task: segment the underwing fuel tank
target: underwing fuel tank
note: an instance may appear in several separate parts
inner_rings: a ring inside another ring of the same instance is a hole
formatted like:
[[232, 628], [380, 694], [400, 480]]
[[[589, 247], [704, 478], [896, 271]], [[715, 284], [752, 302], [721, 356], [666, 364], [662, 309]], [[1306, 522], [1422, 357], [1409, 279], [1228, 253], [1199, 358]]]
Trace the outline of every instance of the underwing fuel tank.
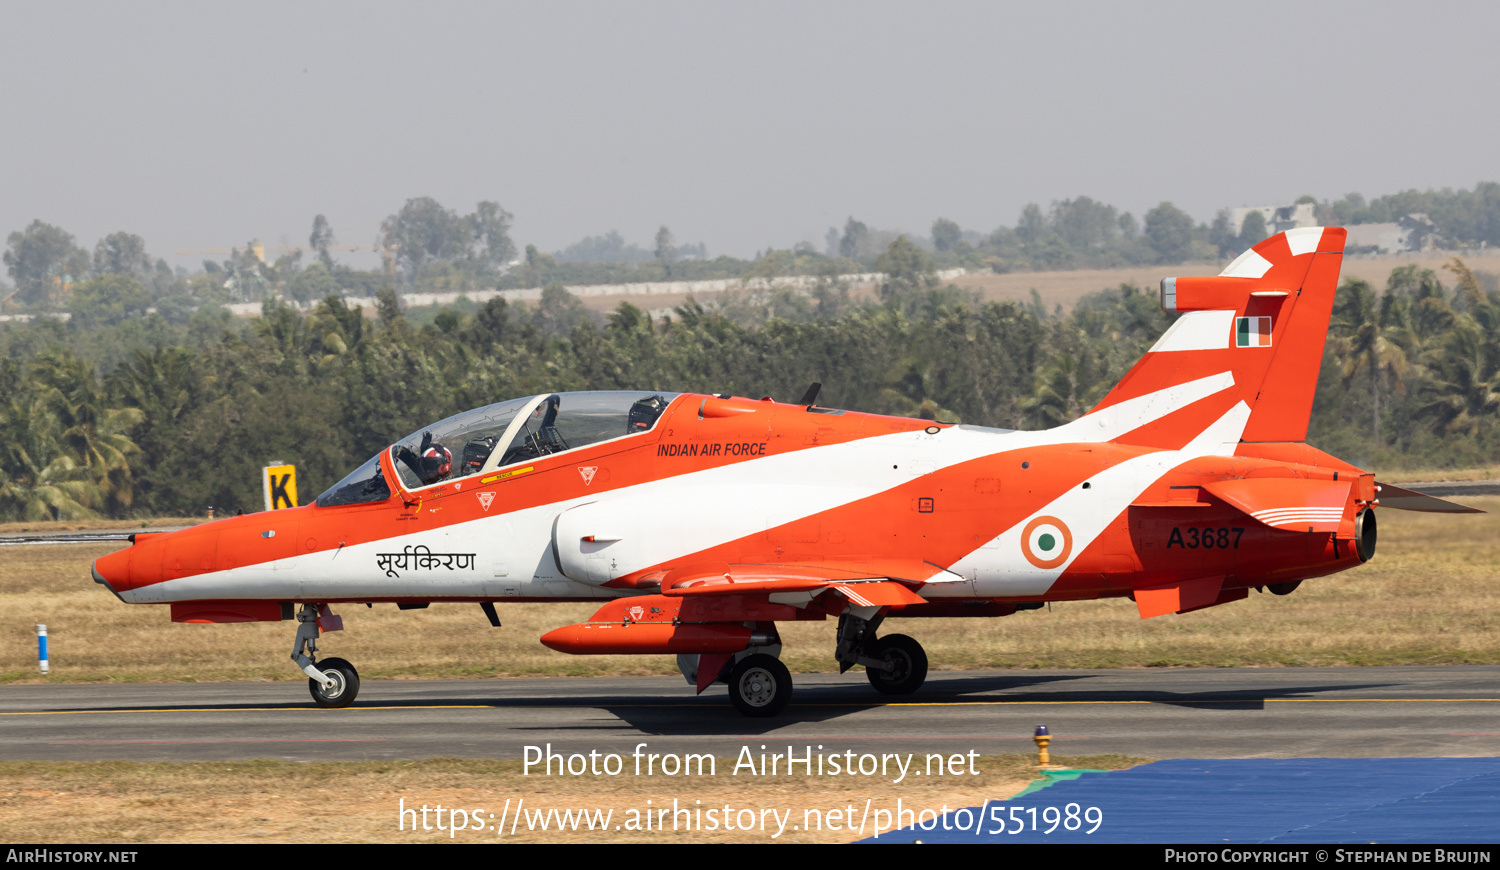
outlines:
[[710, 622], [683, 622], [682, 598], [667, 599], [659, 594], [614, 600], [602, 607], [585, 623], [570, 625], [553, 630], [541, 638], [542, 643], [552, 649], [571, 654], [678, 654], [735, 653], [753, 646], [762, 646], [779, 642], [774, 631], [750, 628], [742, 623]]
[[661, 654], [732, 653], [746, 649], [752, 642], [753, 629], [740, 625], [716, 624], [692, 625], [625, 623], [591, 623], [563, 626], [544, 635], [540, 642], [552, 649], [569, 654]]

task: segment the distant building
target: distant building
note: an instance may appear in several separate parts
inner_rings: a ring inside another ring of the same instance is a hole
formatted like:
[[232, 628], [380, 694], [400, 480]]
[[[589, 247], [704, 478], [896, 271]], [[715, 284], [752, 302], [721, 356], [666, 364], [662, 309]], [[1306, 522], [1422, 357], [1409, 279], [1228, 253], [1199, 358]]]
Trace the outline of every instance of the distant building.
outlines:
[[1352, 254], [1392, 254], [1437, 249], [1439, 241], [1435, 225], [1425, 213], [1412, 213], [1401, 218], [1396, 222], [1389, 222], [1351, 225], [1346, 228], [1348, 233], [1345, 249]]
[[[1349, 225], [1346, 249], [1350, 254], [1396, 254], [1437, 248], [1440, 241], [1434, 224], [1425, 213], [1412, 213], [1394, 222]], [[1229, 210], [1232, 231], [1239, 232], [1247, 215], [1256, 211], [1264, 218], [1267, 232], [1270, 236], [1293, 228], [1319, 226], [1314, 203], [1302, 203], [1284, 207], [1270, 206], [1235, 208]]]
[[1410, 230], [1402, 227], [1399, 223], [1390, 222], [1353, 225], [1347, 227], [1346, 250], [1352, 254], [1366, 253], [1393, 254], [1409, 250], [1408, 246]]
[[1313, 203], [1301, 203], [1284, 207], [1268, 206], [1230, 209], [1231, 230], [1238, 233], [1243, 226], [1245, 217], [1252, 212], [1259, 212], [1264, 219], [1268, 233], [1273, 235], [1293, 228], [1318, 226]]

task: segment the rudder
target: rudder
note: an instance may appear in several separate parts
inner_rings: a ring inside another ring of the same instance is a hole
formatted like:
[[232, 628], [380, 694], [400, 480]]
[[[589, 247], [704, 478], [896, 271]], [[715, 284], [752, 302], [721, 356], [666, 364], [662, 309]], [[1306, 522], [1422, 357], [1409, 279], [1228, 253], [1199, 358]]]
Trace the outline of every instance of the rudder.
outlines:
[[[1212, 399], [1212, 406], [1227, 408], [1242, 400], [1252, 411], [1242, 437], [1244, 441], [1305, 441], [1340, 269], [1346, 233], [1343, 228], [1297, 228], [1270, 237], [1239, 256], [1219, 276], [1168, 278], [1162, 281], [1162, 305], [1165, 311], [1183, 314], [1094, 410], [1204, 377], [1231, 372], [1235, 386]], [[1184, 443], [1195, 434], [1203, 414], [1171, 414], [1123, 437], [1123, 441], [1164, 446]]]

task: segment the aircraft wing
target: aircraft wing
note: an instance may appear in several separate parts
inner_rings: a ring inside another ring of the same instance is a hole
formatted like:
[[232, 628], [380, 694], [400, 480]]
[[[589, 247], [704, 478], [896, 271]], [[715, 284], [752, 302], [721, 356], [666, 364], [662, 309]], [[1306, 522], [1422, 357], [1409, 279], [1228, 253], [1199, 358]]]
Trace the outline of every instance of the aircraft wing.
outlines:
[[911, 588], [944, 571], [940, 567], [915, 559], [878, 559], [860, 562], [739, 564], [708, 562], [676, 567], [660, 576], [661, 594], [669, 597], [710, 596], [755, 593], [811, 593], [813, 597], [825, 590], [833, 590], [860, 606], [879, 606], [921, 604], [926, 601]]
[[[717, 657], [706, 671], [710, 683], [733, 653], [745, 649], [755, 632], [748, 626], [756, 622], [798, 618], [799, 609], [821, 596], [834, 595], [857, 607], [883, 607], [927, 604], [914, 589], [926, 575], [955, 576], [938, 566], [915, 559], [877, 559], [830, 563], [731, 564], [720, 560], [681, 565], [643, 578], [638, 588], [660, 582], [659, 593], [618, 598], [603, 605], [587, 622], [555, 629], [542, 637], [543, 645], [570, 653], [628, 653], [649, 649]], [[820, 620], [825, 612], [838, 612], [843, 607], [830, 598], [808, 616]], [[699, 680], [700, 691], [708, 684]]]
[[1424, 512], [1467, 513], [1484, 513], [1484, 511], [1462, 505], [1429, 495], [1389, 484], [1379, 484], [1379, 506], [1393, 509]]

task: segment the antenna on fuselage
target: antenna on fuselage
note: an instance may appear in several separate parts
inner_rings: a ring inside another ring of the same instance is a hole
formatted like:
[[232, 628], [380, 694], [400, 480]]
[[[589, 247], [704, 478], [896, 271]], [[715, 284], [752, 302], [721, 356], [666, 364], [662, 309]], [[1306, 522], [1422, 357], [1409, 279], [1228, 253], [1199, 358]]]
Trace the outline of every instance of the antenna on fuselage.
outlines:
[[819, 382], [815, 382], [810, 385], [797, 404], [805, 406], [812, 406], [816, 398], [820, 391], [822, 384]]

